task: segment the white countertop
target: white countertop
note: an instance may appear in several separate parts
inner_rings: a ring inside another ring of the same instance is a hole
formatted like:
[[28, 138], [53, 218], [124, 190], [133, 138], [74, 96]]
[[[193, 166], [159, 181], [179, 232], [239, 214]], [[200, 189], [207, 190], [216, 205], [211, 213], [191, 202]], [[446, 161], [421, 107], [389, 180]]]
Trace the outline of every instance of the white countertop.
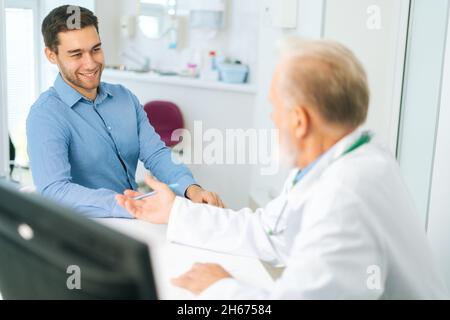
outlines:
[[198, 262], [219, 263], [238, 280], [242, 280], [250, 284], [265, 288], [270, 288], [274, 282], [259, 260], [255, 259], [224, 254], [209, 251], [171, 243], [166, 240], [166, 226], [153, 225], [143, 221], [122, 219], [95, 219], [99, 222], [114, 229], [148, 244], [159, 298], [163, 300], [171, 299], [176, 300], [186, 300], [195, 299], [196, 297], [187, 291], [173, 286], [170, 282], [171, 279], [180, 275], [189, 270], [194, 263]]
[[227, 91], [245, 94], [256, 94], [256, 87], [250, 84], [233, 84], [216, 81], [209, 81], [193, 78], [178, 76], [164, 76], [153, 73], [141, 73], [130, 71], [124, 71], [109, 69], [105, 69], [102, 75], [103, 78], [110, 82], [115, 79], [125, 80], [144, 81], [160, 84], [191, 87], [203, 89], [218, 90]]

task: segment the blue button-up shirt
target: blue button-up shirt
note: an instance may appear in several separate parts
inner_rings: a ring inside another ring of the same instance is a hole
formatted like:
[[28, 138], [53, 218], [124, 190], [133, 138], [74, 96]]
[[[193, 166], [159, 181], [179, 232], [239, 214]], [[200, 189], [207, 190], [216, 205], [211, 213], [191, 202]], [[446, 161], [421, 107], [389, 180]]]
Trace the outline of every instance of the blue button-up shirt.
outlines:
[[135, 178], [138, 159], [142, 161], [145, 167], [160, 180], [168, 184], [178, 183], [175, 193], [183, 197], [188, 186], [195, 184], [192, 174], [186, 166], [173, 163], [171, 156], [171, 152], [162, 141], [149, 122], [146, 114], [138, 100], [130, 91], [120, 85], [101, 83], [95, 101], [88, 100], [70, 86], [58, 75], [53, 87], [41, 95], [31, 109], [27, 122], [28, 149], [34, 182], [38, 190], [42, 195], [67, 205], [89, 217], [116, 217], [131, 218], [130, 214], [124, 209], [116, 204], [115, 195], [127, 189], [137, 189]]

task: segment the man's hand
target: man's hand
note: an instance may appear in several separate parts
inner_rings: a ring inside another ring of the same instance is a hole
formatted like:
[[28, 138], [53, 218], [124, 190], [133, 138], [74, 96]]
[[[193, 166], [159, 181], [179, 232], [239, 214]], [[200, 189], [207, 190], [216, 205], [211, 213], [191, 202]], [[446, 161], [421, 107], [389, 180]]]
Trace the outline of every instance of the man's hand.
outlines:
[[116, 198], [118, 204], [126, 209], [137, 219], [145, 220], [151, 223], [158, 224], [167, 224], [168, 222], [171, 209], [176, 196], [167, 185], [148, 176], [145, 177], [146, 182], [156, 193], [149, 197], [139, 200], [135, 200], [132, 198], [143, 194], [130, 190], [125, 191], [124, 195], [117, 195]]
[[192, 185], [187, 188], [186, 193], [186, 197], [195, 203], [203, 203], [213, 205], [221, 208], [225, 208], [225, 206], [219, 196], [215, 193], [202, 189], [200, 186], [196, 185]]
[[233, 277], [219, 265], [215, 264], [205, 264], [197, 263], [193, 265], [192, 269], [184, 274], [177, 278], [172, 280], [172, 284], [179, 287], [183, 288], [191, 292], [197, 296], [210, 286], [220, 280]]

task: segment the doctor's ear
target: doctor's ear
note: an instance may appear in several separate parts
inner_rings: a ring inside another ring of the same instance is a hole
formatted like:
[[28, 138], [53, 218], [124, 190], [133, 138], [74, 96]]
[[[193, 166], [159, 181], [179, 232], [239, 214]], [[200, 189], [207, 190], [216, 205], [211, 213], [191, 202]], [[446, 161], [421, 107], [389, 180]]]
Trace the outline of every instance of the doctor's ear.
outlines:
[[45, 49], [45, 54], [48, 60], [53, 64], [57, 64], [57, 59], [56, 61], [57, 54], [58, 53], [56, 53], [49, 48], [47, 46]]
[[310, 116], [309, 111], [306, 107], [302, 106], [297, 106], [292, 109], [290, 119], [293, 130], [293, 132], [296, 138], [301, 138], [305, 136], [307, 132], [310, 125]]

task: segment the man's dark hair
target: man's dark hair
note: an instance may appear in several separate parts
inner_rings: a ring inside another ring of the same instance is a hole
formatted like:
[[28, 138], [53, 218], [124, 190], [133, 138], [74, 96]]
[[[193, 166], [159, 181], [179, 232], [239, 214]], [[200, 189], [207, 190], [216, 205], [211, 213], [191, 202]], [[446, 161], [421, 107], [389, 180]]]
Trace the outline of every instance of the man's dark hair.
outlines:
[[[99, 33], [97, 17], [89, 10], [85, 8], [76, 6], [64, 5], [54, 9], [47, 15], [43, 21], [41, 30], [44, 40], [45, 46], [52, 50], [53, 52], [58, 53], [58, 48], [59, 42], [58, 33], [65, 32], [76, 29], [81, 29], [90, 26], [94, 26]], [[73, 15], [79, 12], [80, 14], [77, 18]]]

